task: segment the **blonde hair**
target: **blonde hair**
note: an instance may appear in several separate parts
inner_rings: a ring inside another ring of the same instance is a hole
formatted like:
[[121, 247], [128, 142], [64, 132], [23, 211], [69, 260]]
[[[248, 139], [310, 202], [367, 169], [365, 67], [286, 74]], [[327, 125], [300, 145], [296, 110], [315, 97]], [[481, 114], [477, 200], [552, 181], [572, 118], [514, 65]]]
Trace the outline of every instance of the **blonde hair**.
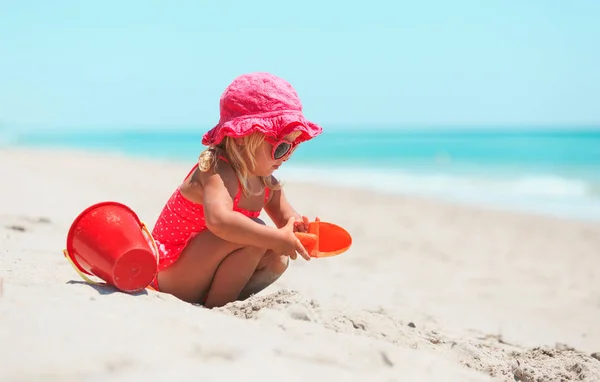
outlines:
[[[225, 155], [239, 180], [244, 194], [248, 197], [249, 193], [248, 179], [251, 169], [256, 167], [256, 151], [265, 140], [265, 134], [256, 132], [241, 138], [241, 144], [236, 143], [235, 138], [225, 137], [222, 142], [217, 145], [208, 148], [201, 152], [198, 161], [198, 167], [201, 171], [205, 172], [211, 169], [214, 164], [216, 166], [217, 160], [220, 155]], [[260, 176], [263, 186], [273, 190], [278, 190], [281, 186], [272, 176], [264, 177]], [[289, 134], [283, 138], [293, 142], [301, 133], [297, 131]]]

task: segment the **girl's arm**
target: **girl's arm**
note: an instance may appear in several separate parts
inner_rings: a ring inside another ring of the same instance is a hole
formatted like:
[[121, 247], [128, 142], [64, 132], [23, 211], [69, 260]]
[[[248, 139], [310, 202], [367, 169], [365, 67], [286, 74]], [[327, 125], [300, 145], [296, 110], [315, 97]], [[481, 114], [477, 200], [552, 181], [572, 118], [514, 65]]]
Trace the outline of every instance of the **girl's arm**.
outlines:
[[[264, 209], [275, 225], [279, 228], [285, 226], [291, 217], [294, 217], [299, 224], [303, 225], [303, 217], [292, 207], [287, 198], [283, 189], [273, 191], [270, 199]], [[301, 231], [305, 230], [297, 226]]]
[[[270, 249], [279, 254], [290, 255], [296, 252], [309, 261], [310, 256], [297, 237], [293, 234], [291, 225], [290, 230], [281, 228], [286, 226], [285, 222], [282, 227], [275, 228], [260, 224], [233, 210], [233, 200], [224, 179], [220, 174], [213, 172], [209, 172], [201, 174], [203, 189], [202, 197], [205, 221], [208, 229], [215, 235], [225, 240], [243, 245]], [[232, 176], [226, 177], [229, 188], [237, 189], [237, 180], [234, 173]]]
[[257, 223], [251, 219], [233, 210], [233, 200], [227, 186], [230, 188], [237, 187], [237, 181], [235, 181], [235, 175], [224, 177], [213, 171], [200, 174], [203, 191], [202, 194], [205, 222], [209, 230], [217, 236], [227, 241], [233, 242], [245, 245], [270, 248], [282, 240], [280, 231], [272, 227]]

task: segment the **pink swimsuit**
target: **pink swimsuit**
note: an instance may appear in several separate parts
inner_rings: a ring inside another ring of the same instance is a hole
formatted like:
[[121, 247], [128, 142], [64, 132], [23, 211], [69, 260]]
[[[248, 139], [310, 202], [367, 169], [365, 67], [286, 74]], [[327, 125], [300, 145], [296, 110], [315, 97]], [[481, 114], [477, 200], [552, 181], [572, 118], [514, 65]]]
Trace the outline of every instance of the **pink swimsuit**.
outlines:
[[[181, 193], [178, 187], [169, 199], [161, 212], [153, 229], [152, 235], [159, 249], [159, 254], [158, 271], [164, 270], [177, 260], [190, 240], [198, 234], [207, 229], [205, 222], [204, 215], [203, 205], [191, 201], [185, 198]], [[241, 185], [238, 178], [238, 191], [233, 200], [233, 210], [241, 213], [251, 218], [256, 218], [260, 216], [261, 211], [252, 211], [243, 209], [238, 206], [242, 193]], [[264, 204], [266, 205], [269, 195], [269, 189], [265, 188]], [[158, 285], [156, 277], [151, 286], [158, 291]], [[186, 180], [197, 167], [196, 165], [188, 174]]]

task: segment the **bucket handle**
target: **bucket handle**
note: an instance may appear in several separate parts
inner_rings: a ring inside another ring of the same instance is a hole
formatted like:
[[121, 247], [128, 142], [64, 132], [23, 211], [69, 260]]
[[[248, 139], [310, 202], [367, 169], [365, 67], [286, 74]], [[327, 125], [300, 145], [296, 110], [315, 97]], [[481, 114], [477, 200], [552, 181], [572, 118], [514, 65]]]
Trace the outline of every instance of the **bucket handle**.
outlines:
[[63, 252], [64, 255], [69, 262], [82, 279], [87, 282], [94, 285], [100, 285], [104, 283], [102, 283], [94, 281], [84, 274], [74, 262], [69, 254], [67, 249], [64, 249]]
[[159, 250], [155, 240], [154, 239], [146, 225], [142, 220], [140, 223], [141, 224], [141, 228], [147, 235], [147, 236], [151, 243], [154, 250], [157, 262], [158, 265], [160, 257], [159, 254]]
[[[88, 283], [95, 285], [104, 285], [105, 283], [95, 281], [89, 278], [80, 268], [74, 261], [69, 254], [68, 250], [64, 248], [63, 253], [65, 257], [82, 279]], [[158, 247], [147, 226], [144, 222], [140, 222], [141, 227], [142, 231], [146, 233], [149, 240], [150, 240], [155, 253], [158, 265], [159, 259], [159, 252]], [[148, 288], [155, 289], [149, 286]]]

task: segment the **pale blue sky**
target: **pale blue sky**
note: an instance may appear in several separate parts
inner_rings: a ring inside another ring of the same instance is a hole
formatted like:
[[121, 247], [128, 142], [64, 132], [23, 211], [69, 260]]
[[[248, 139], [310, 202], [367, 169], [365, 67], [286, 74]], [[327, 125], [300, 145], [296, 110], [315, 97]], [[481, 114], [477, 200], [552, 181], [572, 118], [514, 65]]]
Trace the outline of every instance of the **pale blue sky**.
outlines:
[[325, 125], [417, 125], [600, 124], [600, 0], [550, 0], [358, 1], [353, 4], [340, 1], [181, 1], [82, 1], [0, 0], [0, 122], [21, 126], [163, 126], [168, 125], [209, 127], [218, 121], [218, 99], [225, 86], [240, 73], [266, 70], [288, 79], [300, 93], [307, 117]]

